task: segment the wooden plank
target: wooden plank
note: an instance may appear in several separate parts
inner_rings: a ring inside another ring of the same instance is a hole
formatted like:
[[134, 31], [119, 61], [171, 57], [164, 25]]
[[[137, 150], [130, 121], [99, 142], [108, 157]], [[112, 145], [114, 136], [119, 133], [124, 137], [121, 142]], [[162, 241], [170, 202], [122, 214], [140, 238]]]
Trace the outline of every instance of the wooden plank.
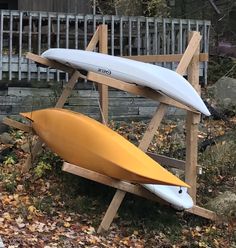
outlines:
[[203, 217], [207, 219], [209, 219], [213, 221], [215, 221], [219, 220], [219, 218], [216, 213], [210, 210], [200, 207], [195, 205], [196, 206], [192, 206], [194, 207], [185, 211], [193, 214], [196, 215], [197, 215], [201, 217]]
[[[163, 165], [165, 165], [171, 168], [175, 168], [184, 171], [186, 166], [186, 162], [182, 160], [177, 159], [168, 157], [163, 155], [153, 153], [149, 152], [147, 152], [147, 155], [151, 157], [154, 160], [159, 163]], [[202, 166], [201, 165], [197, 165], [198, 174], [202, 170]]]
[[[186, 160], [185, 181], [192, 187], [189, 189], [189, 193], [193, 199], [194, 203], [196, 203], [197, 185], [197, 168], [198, 146], [198, 127], [200, 120], [200, 114], [193, 113], [189, 111], [187, 111], [186, 126]], [[196, 90], [200, 93], [199, 78], [199, 67], [198, 56], [200, 48], [199, 47], [199, 42], [198, 45], [197, 49], [195, 49], [194, 55], [189, 66], [188, 73], [188, 79], [189, 81]], [[192, 37], [196, 36], [196, 32], [191, 32], [190, 40], [191, 39], [192, 40], [191, 36]]]
[[89, 43], [86, 49], [86, 51], [93, 51], [96, 47], [97, 44], [99, 40], [99, 27], [98, 27]]
[[91, 72], [90, 71], [87, 75], [87, 79], [102, 84], [124, 91], [128, 92], [132, 94], [141, 96], [149, 98], [153, 100], [161, 102], [165, 104], [171, 105], [185, 110], [194, 111], [195, 113], [195, 110], [191, 109], [188, 107], [168, 97], [162, 95], [156, 91], [153, 90], [149, 88], [133, 85], [135, 84], [126, 83], [122, 81], [111, 78], [110, 78], [106, 76]]
[[21, 130], [25, 132], [33, 132], [33, 130], [31, 126], [27, 125], [11, 119], [6, 117], [2, 120], [2, 124], [3, 123], [14, 128], [20, 129]]
[[166, 112], [168, 107], [167, 105], [162, 103], [157, 109], [156, 114], [155, 112], [154, 116], [150, 122], [147, 129], [144, 134], [141, 141], [140, 140], [139, 148], [144, 152], [146, 152], [152, 140], [154, 135], [160, 124]]
[[[125, 58], [134, 60], [148, 63], [152, 63], [171, 62], [178, 62], [182, 59], [183, 55], [184, 54], [170, 54], [166, 55], [143, 55], [125, 56], [121, 56]], [[208, 53], [200, 53], [199, 56], [199, 61], [201, 62], [205, 62], [209, 60], [209, 56]]]
[[66, 85], [56, 104], [55, 107], [58, 108], [62, 108], [67, 100], [68, 97], [70, 96], [73, 89], [77, 81], [80, 76], [80, 73], [78, 71], [74, 71], [74, 72], [71, 77], [69, 81]]
[[122, 202], [125, 196], [126, 192], [119, 190], [117, 190], [110, 204], [100, 225], [97, 232], [99, 233], [103, 233], [108, 230]]
[[112, 178], [107, 176], [87, 169], [65, 162], [63, 164], [62, 170], [82, 177], [87, 179], [92, 180], [97, 182], [117, 189], [140, 196], [147, 199], [163, 203], [165, 202], [164, 200], [160, 199], [149, 191], [140, 185], [138, 184], [134, 184], [124, 181]]
[[181, 170], [185, 170], [185, 161], [172, 158], [166, 156], [153, 153], [149, 152], [147, 152], [147, 155], [151, 157], [152, 159], [161, 164], [164, 165], [174, 168], [180, 169]]
[[[193, 32], [192, 36], [180, 62], [176, 71], [178, 73], [181, 75], [183, 75], [188, 67], [189, 64], [194, 55], [198, 48], [201, 40], [201, 36], [200, 33], [196, 32]], [[199, 53], [198, 51], [198, 56], [196, 56], [196, 60], [198, 65], [199, 65]]]
[[[104, 124], [108, 122], [108, 86], [103, 84], [99, 84], [98, 88], [99, 92], [100, 100], [101, 112], [102, 110], [101, 117], [102, 121]], [[99, 52], [102, 53], [107, 54], [108, 52], [108, 29], [107, 25], [104, 24], [99, 26], [98, 34], [99, 38]]]
[[31, 60], [43, 66], [46, 66], [54, 68], [60, 70], [70, 73], [71, 73], [75, 70], [74, 69], [68, 66], [58, 62], [44, 58], [38, 55], [34, 54], [30, 52], [29, 51], [26, 55], [26, 58]]

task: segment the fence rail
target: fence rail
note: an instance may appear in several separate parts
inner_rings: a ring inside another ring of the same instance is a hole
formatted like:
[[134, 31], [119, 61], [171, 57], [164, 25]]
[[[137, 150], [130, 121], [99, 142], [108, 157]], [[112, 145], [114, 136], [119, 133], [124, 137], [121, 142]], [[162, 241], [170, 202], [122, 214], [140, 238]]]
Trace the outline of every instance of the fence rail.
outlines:
[[[195, 30], [200, 32], [203, 37], [201, 44], [201, 52], [208, 52], [210, 23], [209, 21], [199, 20], [171, 19], [167, 19], [140, 17], [130, 17], [91, 15], [78, 15], [44, 12], [31, 12], [0, 10], [0, 80], [50, 80], [60, 81], [62, 79], [68, 80], [67, 74], [51, 69], [46, 69], [38, 67], [25, 59], [25, 53], [29, 51], [38, 54], [40, 54], [49, 48], [57, 47], [66, 48], [85, 49], [97, 26], [102, 23], [108, 25], [109, 49], [109, 54], [117, 56], [134, 55], [171, 54], [182, 53], [186, 47], [188, 31]], [[207, 79], [207, 63], [203, 62], [200, 73], [203, 77], [205, 83]], [[161, 65], [173, 69], [177, 65], [172, 62], [168, 63], [166, 62]]]

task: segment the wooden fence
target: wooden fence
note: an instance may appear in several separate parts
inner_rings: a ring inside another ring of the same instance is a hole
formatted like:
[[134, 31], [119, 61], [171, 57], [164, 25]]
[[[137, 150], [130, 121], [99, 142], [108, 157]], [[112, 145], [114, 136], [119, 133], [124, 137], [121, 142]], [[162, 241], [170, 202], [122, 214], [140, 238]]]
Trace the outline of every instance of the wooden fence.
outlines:
[[[63, 80], [68, 80], [68, 75], [57, 70], [40, 68], [33, 64], [24, 57], [25, 53], [29, 51], [40, 54], [48, 48], [57, 47], [66, 48], [85, 49], [97, 26], [102, 23], [108, 25], [108, 38], [109, 54], [118, 56], [133, 55], [170, 54], [181, 53], [186, 49], [188, 31], [193, 30], [199, 31], [203, 37], [200, 48], [202, 52], [208, 52], [210, 22], [201, 20], [167, 19], [139, 17], [104, 16], [96, 15], [78, 15], [44, 12], [31, 12], [0, 10], [0, 80], [25, 80], [29, 81], [34, 80], [58, 81]], [[200, 72], [203, 82], [207, 82], [207, 63], [203, 62], [200, 67]], [[173, 62], [165, 62], [160, 65], [176, 70], [177, 64]]]

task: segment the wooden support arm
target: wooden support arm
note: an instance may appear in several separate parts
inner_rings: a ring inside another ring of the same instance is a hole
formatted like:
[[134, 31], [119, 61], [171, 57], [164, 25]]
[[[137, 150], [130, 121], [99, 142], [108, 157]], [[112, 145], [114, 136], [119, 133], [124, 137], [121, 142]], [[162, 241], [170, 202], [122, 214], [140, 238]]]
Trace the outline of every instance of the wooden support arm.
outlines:
[[56, 61], [50, 60], [42, 57], [38, 55], [34, 54], [30, 52], [29, 51], [26, 55], [26, 58], [31, 60], [40, 65], [49, 67], [53, 68], [69, 73], [73, 73], [74, 69], [71, 67], [63, 64]]
[[63, 171], [71, 173], [75, 175], [77, 175], [87, 179], [92, 180], [105, 185], [130, 193], [143, 197], [150, 200], [156, 201], [167, 204], [165, 201], [159, 198], [143, 187], [142, 186], [138, 184], [134, 184], [116, 179], [112, 178], [96, 172], [65, 162], [64, 163], [62, 169]]
[[3, 123], [14, 128], [21, 130], [25, 132], [33, 132], [33, 130], [31, 126], [27, 125], [17, 121], [13, 120], [9, 118], [5, 117], [2, 122]]
[[[183, 54], [169, 54], [167, 55], [144, 55], [126, 56], [122, 56], [125, 58], [142, 62], [151, 63], [171, 62], [180, 62], [183, 56]], [[200, 53], [199, 56], [199, 62], [206, 62], [209, 60], [209, 56], [208, 53]]]

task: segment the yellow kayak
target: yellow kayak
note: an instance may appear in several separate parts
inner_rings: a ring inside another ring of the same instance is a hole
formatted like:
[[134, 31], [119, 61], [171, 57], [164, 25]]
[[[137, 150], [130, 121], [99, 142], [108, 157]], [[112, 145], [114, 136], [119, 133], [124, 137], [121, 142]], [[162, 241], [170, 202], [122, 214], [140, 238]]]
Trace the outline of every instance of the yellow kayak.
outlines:
[[50, 149], [66, 161], [84, 168], [118, 179], [139, 183], [147, 183], [182, 186], [189, 187], [188, 185], [169, 172], [130, 142], [117, 133], [99, 122], [88, 117], [82, 114], [63, 109], [51, 108], [47, 109], [41, 110], [20, 114], [32, 121], [32, 127], [42, 140], [47, 144]]

